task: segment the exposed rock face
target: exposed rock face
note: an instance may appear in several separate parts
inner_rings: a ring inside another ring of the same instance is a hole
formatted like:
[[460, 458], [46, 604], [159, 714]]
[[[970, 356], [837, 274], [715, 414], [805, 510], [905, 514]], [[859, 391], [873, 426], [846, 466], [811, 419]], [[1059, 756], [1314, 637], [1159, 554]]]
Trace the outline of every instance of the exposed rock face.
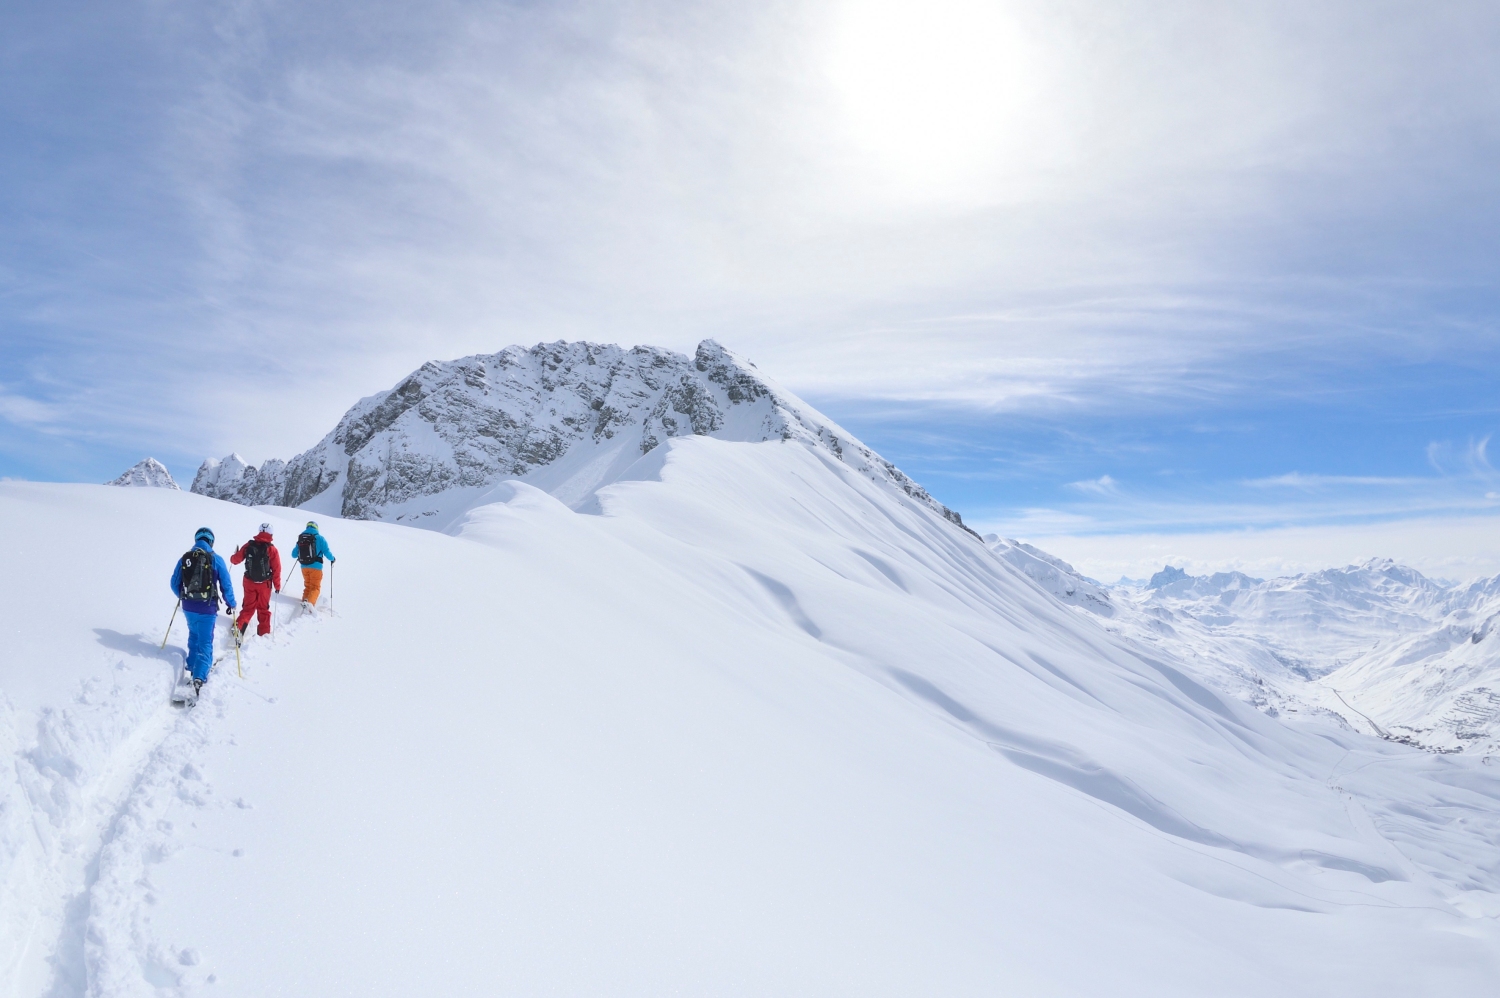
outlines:
[[179, 490], [179, 487], [165, 466], [153, 458], [147, 457], [113, 480], [105, 484], [113, 486], [130, 487], [152, 487]]
[[190, 488], [191, 492], [251, 505], [271, 504], [281, 505], [285, 490], [285, 462], [273, 459], [264, 463], [259, 469], [247, 463], [239, 454], [235, 453], [223, 459], [207, 459], [199, 468]]
[[793, 395], [775, 386], [749, 363], [713, 341], [704, 340], [692, 358], [657, 348], [559, 342], [425, 364], [389, 391], [360, 400], [318, 445], [287, 462], [268, 461], [256, 469], [235, 455], [203, 463], [191, 491], [245, 504], [306, 505], [352, 518], [413, 520], [428, 513], [433, 497], [486, 488], [510, 477], [533, 481], [575, 504], [670, 437], [697, 435], [737, 441], [799, 441], [901, 491], [962, 527], [961, 519], [891, 464]]

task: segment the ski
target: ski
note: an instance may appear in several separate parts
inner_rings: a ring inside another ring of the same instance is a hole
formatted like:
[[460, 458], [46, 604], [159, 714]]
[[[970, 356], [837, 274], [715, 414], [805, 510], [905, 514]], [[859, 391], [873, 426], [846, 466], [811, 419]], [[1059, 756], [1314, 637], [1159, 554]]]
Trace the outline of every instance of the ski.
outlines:
[[190, 672], [184, 668], [179, 676], [171, 694], [171, 701], [174, 706], [181, 707], [190, 707], [196, 704], [198, 697], [198, 691], [195, 687]]

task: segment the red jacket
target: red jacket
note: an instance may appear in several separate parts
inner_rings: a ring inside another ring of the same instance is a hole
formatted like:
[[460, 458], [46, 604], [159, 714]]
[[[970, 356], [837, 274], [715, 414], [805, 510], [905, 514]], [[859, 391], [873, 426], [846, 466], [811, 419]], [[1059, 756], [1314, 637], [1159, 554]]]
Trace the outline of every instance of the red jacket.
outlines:
[[[266, 542], [268, 547], [271, 572], [271, 581], [276, 591], [280, 592], [281, 584], [281, 564], [279, 554], [275, 546], [272, 542], [272, 535], [263, 531], [256, 534], [251, 540]], [[237, 565], [242, 563], [245, 557], [245, 546], [241, 545], [231, 556], [230, 562]]]

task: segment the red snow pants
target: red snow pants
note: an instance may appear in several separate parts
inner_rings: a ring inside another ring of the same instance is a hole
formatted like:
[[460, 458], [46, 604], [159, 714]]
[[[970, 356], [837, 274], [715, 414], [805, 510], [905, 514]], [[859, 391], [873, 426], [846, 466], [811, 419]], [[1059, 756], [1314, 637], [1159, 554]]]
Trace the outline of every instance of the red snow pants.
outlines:
[[241, 611], [237, 618], [237, 625], [243, 633], [253, 613], [257, 617], [257, 634], [262, 636], [271, 632], [271, 615], [270, 604], [272, 588], [272, 581], [255, 582], [245, 578], [243, 585], [243, 598]]

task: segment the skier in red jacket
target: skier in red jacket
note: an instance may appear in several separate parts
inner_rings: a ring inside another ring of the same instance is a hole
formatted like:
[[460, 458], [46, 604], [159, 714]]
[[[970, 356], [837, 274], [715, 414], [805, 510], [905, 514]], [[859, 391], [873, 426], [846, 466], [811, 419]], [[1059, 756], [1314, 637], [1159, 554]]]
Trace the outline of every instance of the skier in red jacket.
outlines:
[[229, 561], [234, 564], [245, 563], [242, 609], [235, 623], [241, 634], [245, 632], [252, 614], [257, 615], [257, 634], [263, 636], [270, 633], [270, 604], [272, 588], [279, 592], [281, 584], [280, 556], [272, 541], [272, 529], [270, 523], [261, 523], [259, 533], [233, 553]]

